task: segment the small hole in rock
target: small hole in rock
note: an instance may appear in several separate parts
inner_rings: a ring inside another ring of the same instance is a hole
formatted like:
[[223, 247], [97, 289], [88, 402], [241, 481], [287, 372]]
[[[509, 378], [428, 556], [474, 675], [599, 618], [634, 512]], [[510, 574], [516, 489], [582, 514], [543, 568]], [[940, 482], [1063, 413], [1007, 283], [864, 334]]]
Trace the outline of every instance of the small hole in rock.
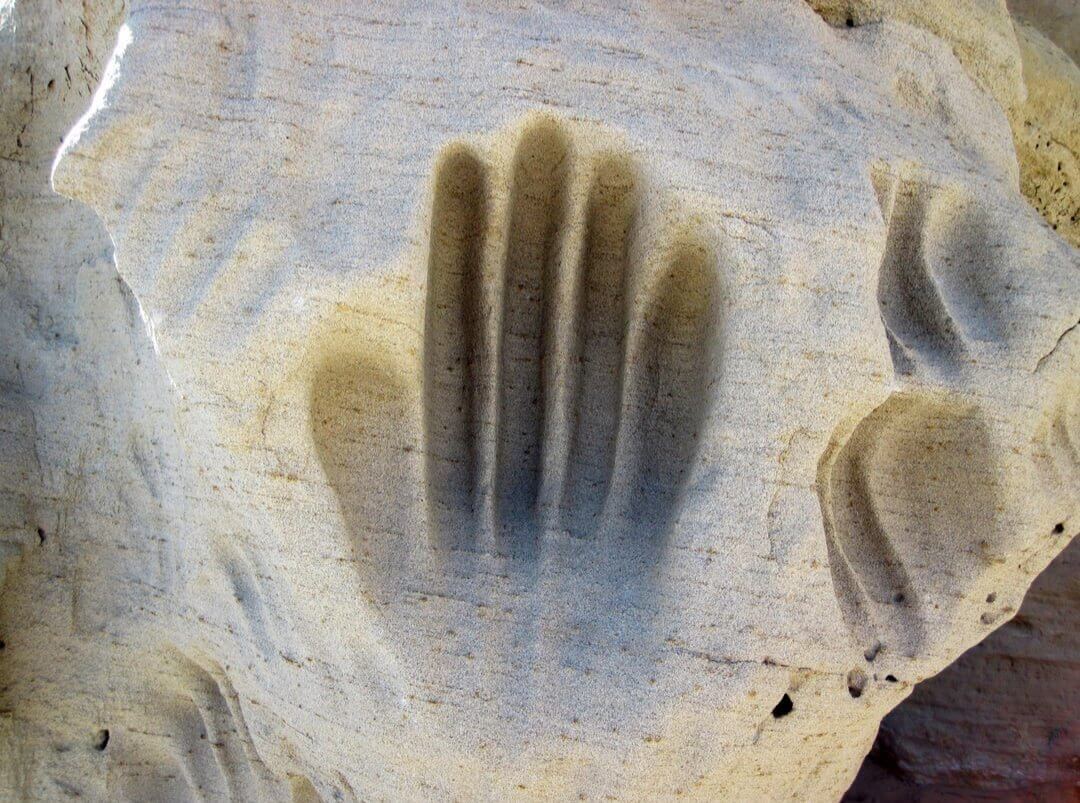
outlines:
[[894, 604], [900, 605], [904, 603], [906, 599], [905, 594], [901, 592], [899, 592], [894, 595], [893, 600]]
[[1064, 522], [1060, 522], [1054, 526], [1053, 531], [1054, 534], [1062, 534], [1064, 531]]
[[43, 528], [39, 527], [36, 530], [39, 541], [39, 544], [44, 544], [46, 538], [46, 534]]
[[851, 17], [847, 17], [845, 21], [846, 27], [851, 28], [855, 27], [854, 26], [854, 19]]
[[859, 669], [852, 669], [847, 676], [847, 683], [849, 694], [854, 698], [858, 698], [862, 695], [867, 683], [867, 677], [866, 673]]
[[2, 650], [6, 648], [6, 642], [2, 639], [0, 639], [0, 650]]
[[108, 729], [101, 729], [95, 734], [94, 743], [94, 748], [99, 751], [104, 751], [108, 744], [110, 737], [110, 733]]
[[865, 660], [869, 662], [873, 662], [883, 647], [882, 643], [879, 641], [875, 641], [864, 653]]
[[772, 716], [775, 718], [781, 718], [789, 714], [793, 709], [793, 702], [789, 695], [785, 693], [780, 700], [772, 710]]
[[892, 674], [888, 674], [887, 676], [886, 674], [885, 680], [890, 683], [894, 683], [898, 682], [896, 677]]
[[994, 603], [996, 600], [996, 592], [992, 592], [987, 595], [986, 600], [987, 603]]

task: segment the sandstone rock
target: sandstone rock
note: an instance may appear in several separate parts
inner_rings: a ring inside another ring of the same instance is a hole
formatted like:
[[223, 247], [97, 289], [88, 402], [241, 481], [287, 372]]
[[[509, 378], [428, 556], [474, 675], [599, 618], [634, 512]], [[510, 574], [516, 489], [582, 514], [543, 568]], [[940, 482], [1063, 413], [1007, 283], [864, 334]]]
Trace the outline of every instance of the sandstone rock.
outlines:
[[[1074, 245], [1080, 244], [1080, 198], [1075, 191], [1077, 175], [1077, 122], [1080, 118], [1080, 71], [1070, 58], [1043, 35], [1055, 31], [1063, 44], [1071, 41], [1063, 29], [1064, 12], [1050, 8], [1052, 4], [1022, 3], [1018, 6], [1043, 23], [1043, 34], [1021, 17], [1013, 22], [1004, 3], [999, 0], [972, 0], [968, 2], [900, 2], [811, 0], [811, 5], [832, 25], [853, 27], [888, 18], [916, 26], [941, 37], [950, 46], [965, 69], [983, 90], [991, 94], [1009, 117], [1020, 167], [1022, 192], [1061, 235]], [[924, 90], [915, 102], [926, 104]]]
[[[20, 311], [42, 302], [78, 333], [66, 351], [19, 344], [42, 362], [31, 402], [44, 492], [11, 521], [56, 520], [40, 551], [28, 537], [3, 592], [5, 742], [16, 756], [3, 787], [23, 796], [296, 798], [655, 797], [836, 799], [848, 785], [884, 713], [1013, 613], [1030, 581], [1076, 530], [1077, 254], [1024, 203], [1007, 117], [936, 36], [894, 21], [833, 30], [801, 2], [774, 2], [713, 9], [498, 9], [245, 5], [133, 3], [93, 109], [67, 138], [53, 177], [57, 188], [92, 205], [111, 234], [123, 287], [109, 281], [109, 264], [87, 257], [72, 310], [71, 287], [4, 301]], [[46, 274], [60, 239], [13, 263], [31, 280]], [[985, 86], [1013, 104], [1012, 62], [1003, 56]], [[25, 207], [5, 208], [5, 218], [30, 226]], [[43, 198], [40, 171], [19, 181]]]
[[1080, 677], [1079, 648], [1076, 624], [1080, 607], [1080, 542], [1074, 542], [1036, 579], [1016, 616], [934, 678], [918, 685], [912, 695], [885, 718], [875, 747], [846, 799], [878, 801], [1002, 799], [1074, 800], [1077, 790], [1080, 743], [1073, 702]]
[[1080, 246], [1080, 194], [1076, 189], [1080, 181], [1080, 125], [1080, 68], [1067, 56], [1032, 27], [1018, 21], [1016, 28], [1023, 58], [1027, 100], [1013, 116], [1013, 130], [1021, 173], [1021, 190], [1056, 231], [1075, 246]]
[[991, 94], [1003, 109], [1010, 111], [1021, 103], [1024, 97], [1022, 61], [1008, 8], [1003, 0], [808, 0], [811, 6], [834, 26], [855, 27], [888, 19], [916, 26], [938, 36], [950, 47], [961, 64], [983, 90]]

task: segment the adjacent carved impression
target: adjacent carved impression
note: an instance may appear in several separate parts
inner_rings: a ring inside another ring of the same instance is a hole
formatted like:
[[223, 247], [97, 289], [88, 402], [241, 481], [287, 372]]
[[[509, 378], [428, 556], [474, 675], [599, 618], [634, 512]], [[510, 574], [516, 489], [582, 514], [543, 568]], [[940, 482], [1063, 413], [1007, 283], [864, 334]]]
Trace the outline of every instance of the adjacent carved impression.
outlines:
[[927, 253], [926, 231], [930, 200], [929, 188], [900, 179], [886, 189], [886, 177], [878, 177], [879, 200], [887, 222], [887, 242], [879, 273], [878, 302], [895, 366], [899, 373], [911, 373], [915, 353], [924, 359], [941, 360], [954, 364], [963, 358], [963, 341], [939, 287]]
[[1007, 304], [1011, 290], [1008, 269], [1001, 258], [995, 236], [982, 212], [968, 191], [952, 186], [937, 186], [924, 177], [892, 174], [879, 169], [871, 175], [888, 232], [880, 268], [877, 297], [895, 368], [899, 374], [913, 374], [919, 369], [929, 369], [944, 377], [968, 368], [977, 350], [988, 345], [1004, 345], [1009, 337]]
[[246, 723], [241, 700], [224, 669], [209, 659], [198, 662], [170, 650], [161, 656], [160, 674], [154, 678], [153, 685], [145, 688], [146, 697], [141, 705], [122, 713], [123, 723], [112, 731], [100, 731], [95, 738], [95, 749], [106, 751], [110, 767], [110, 795], [119, 800], [190, 799], [264, 800], [281, 798], [283, 786], [260, 757]]
[[833, 582], [845, 619], [856, 638], [873, 655], [881, 645], [900, 655], [915, 656], [926, 639], [931, 612], [923, 606], [915, 576], [925, 585], [931, 578], [937, 588], [959, 592], [979, 555], [964, 555], [959, 549], [964, 531], [980, 532], [989, 546], [995, 541], [998, 481], [994, 456], [987, 427], [974, 407], [912, 393], [895, 394], [864, 419], [838, 451], [824, 458], [820, 489]]
[[[834, 587], [847, 624], [871, 661], [882, 647], [913, 657], [925, 646], [935, 613], [921, 600], [919, 585], [963, 597], [966, 578], [983, 570], [978, 561], [992, 560], [1002, 525], [999, 511], [1000, 471], [989, 428], [977, 404], [962, 393], [931, 392], [918, 386], [893, 394], [847, 434], [840, 432], [820, 462], [818, 483]], [[1004, 340], [989, 290], [997, 267], [989, 255], [993, 241], [977, 226], [964, 226], [963, 202], [940, 203], [951, 191], [913, 178], [892, 176], [880, 171], [872, 176], [888, 229], [880, 270], [877, 298], [895, 369], [902, 377], [928, 372], [948, 378], [965, 369], [977, 346]], [[982, 277], [971, 279], [971, 259], [983, 259]]]

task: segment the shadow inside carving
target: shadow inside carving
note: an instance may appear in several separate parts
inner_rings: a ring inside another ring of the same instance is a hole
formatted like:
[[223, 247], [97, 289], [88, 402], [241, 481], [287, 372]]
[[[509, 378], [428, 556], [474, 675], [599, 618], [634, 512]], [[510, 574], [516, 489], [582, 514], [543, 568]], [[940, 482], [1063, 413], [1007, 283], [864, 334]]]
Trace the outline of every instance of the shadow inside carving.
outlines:
[[535, 558], [539, 549], [540, 524], [538, 504], [545, 456], [545, 430], [555, 412], [551, 409], [555, 396], [549, 383], [555, 346], [555, 292], [565, 209], [568, 143], [562, 131], [552, 123], [542, 122], [525, 131], [516, 152], [510, 202], [502, 299], [502, 318], [499, 344], [498, 434], [495, 467], [495, 517], [497, 534], [511, 555], [526, 559]]
[[624, 373], [627, 308], [626, 292], [630, 269], [630, 240], [638, 203], [638, 180], [632, 166], [622, 159], [608, 158], [598, 167], [591, 186], [586, 215], [584, 241], [578, 273], [573, 360], [577, 370], [571, 381], [575, 390], [569, 422], [569, 449], [560, 506], [563, 526], [577, 537], [584, 537], [596, 529], [609, 491], [614, 466], [616, 439], [620, 423]]
[[954, 605], [995, 540], [998, 488], [994, 456], [987, 428], [975, 408], [914, 394], [895, 394], [861, 421], [840, 449], [823, 457], [818, 480], [834, 587], [847, 624], [862, 646], [870, 650], [877, 642], [898, 653], [914, 657], [925, 644], [930, 617], [946, 615], [945, 606], [926, 598], [926, 594]]
[[670, 264], [657, 280], [644, 315], [626, 415], [632, 419], [631, 438], [624, 438], [623, 446], [627, 462], [631, 465], [629, 517], [643, 531], [643, 540], [658, 542], [668, 530], [697, 451], [708, 407], [707, 392], [713, 358], [719, 304], [715, 256], [704, 242], [688, 237], [676, 242]]
[[916, 183], [880, 175], [875, 180], [887, 225], [887, 241], [880, 269], [877, 295], [880, 312], [887, 334], [894, 364], [898, 373], [911, 373], [918, 362], [954, 365], [963, 358], [963, 343], [935, 277], [928, 253], [933, 233], [930, 228], [931, 189]]
[[481, 463], [480, 447], [482, 406], [480, 365], [484, 334], [481, 264], [487, 216], [484, 167], [475, 156], [462, 148], [446, 153], [437, 166], [430, 237], [424, 347], [424, 423], [429, 514], [432, 526], [452, 547], [467, 548], [479, 527], [476, 495]]
[[384, 569], [415, 556], [410, 522], [412, 506], [418, 496], [411, 454], [415, 449], [411, 434], [414, 429], [409, 392], [389, 354], [360, 351], [358, 342], [356, 350], [332, 352], [324, 356], [314, 373], [310, 399], [310, 421], [318, 457], [337, 499], [350, 536], [353, 555], [364, 575], [375, 582], [371, 589], [400, 593]]
[[[520, 562], [519, 571], [538, 560], [544, 531], [556, 527], [580, 538], [596, 536], [604, 528], [604, 512], [614, 512], [642, 538], [662, 541], [694, 457], [706, 410], [706, 391], [718, 307], [715, 255], [696, 231], [681, 232], [668, 239], [669, 258], [641, 264], [631, 257], [640, 219], [641, 175], [627, 158], [607, 153], [591, 166], [575, 166], [568, 137], [552, 120], [527, 125], [515, 149], [505, 215], [492, 209], [491, 197], [498, 197], [482, 159], [464, 146], [451, 147], [436, 166], [429, 248], [424, 353], [425, 452], [429, 526], [436, 544], [467, 551], [490, 528], [497, 551]], [[650, 273], [637, 280], [646, 298], [634, 305], [626, 295], [637, 272]], [[588, 181], [582, 202], [572, 201], [575, 175]], [[616, 475], [627, 499], [609, 500]], [[626, 350], [633, 332], [634, 352]]]
[[1008, 336], [1008, 303], [1013, 290], [1009, 285], [1008, 270], [989, 222], [991, 216], [968, 191], [958, 187], [939, 187], [919, 178], [895, 177], [878, 168], [871, 176], [887, 228], [886, 245], [880, 268], [877, 299], [897, 372], [912, 373], [921, 365], [947, 372], [959, 371], [970, 358], [968, 353], [975, 342], [1003, 344]]

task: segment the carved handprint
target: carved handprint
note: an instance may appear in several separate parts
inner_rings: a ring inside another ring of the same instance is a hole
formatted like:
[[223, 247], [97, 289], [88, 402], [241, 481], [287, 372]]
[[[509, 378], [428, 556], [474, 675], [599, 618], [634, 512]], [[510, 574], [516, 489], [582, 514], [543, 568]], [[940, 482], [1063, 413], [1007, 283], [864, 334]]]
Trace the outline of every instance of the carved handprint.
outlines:
[[[473, 548], [490, 538], [492, 550], [524, 561], [538, 558], [545, 530], [561, 529], [577, 537], [597, 536], [604, 522], [621, 516], [638, 529], [641, 541], [661, 542], [690, 464], [705, 410], [705, 385], [714, 326], [715, 272], [708, 247], [697, 232], [674, 231], [662, 260], [644, 259], [642, 275], [635, 275], [633, 240], [640, 223], [641, 177], [627, 158], [605, 152], [583, 165], [573, 164], [571, 142], [556, 124], [543, 120], [526, 129], [516, 148], [504, 211], [494, 211], [490, 172], [476, 154], [459, 146], [444, 154], [437, 168], [431, 230], [424, 354], [424, 396], [429, 516], [435, 539], [450, 547]], [[571, 185], [578, 180], [588, 183], [585, 192]]]
[[[716, 259], [702, 228], [657, 205], [642, 172], [616, 147], [597, 148], [551, 119], [530, 121], [510, 145], [504, 163], [477, 146], [451, 145], [436, 160], [428, 242], [421, 353], [420, 423], [409, 423], [412, 382], [381, 352], [327, 358], [313, 389], [312, 420], [319, 452], [354, 535], [362, 584], [384, 614], [404, 656], [413, 648], [445, 656], [429, 680], [434, 698], [465, 690], [504, 701], [562, 696], [566, 705], [578, 704], [601, 688], [585, 680], [566, 693], [559, 673], [604, 674], [609, 691], [623, 684], [630, 663], [652, 660], [650, 632], [659, 608], [651, 592], [697, 451], [716, 346], [718, 297]], [[422, 524], [382, 498], [385, 488], [410, 488], [409, 454], [420, 452]], [[421, 449], [408, 445], [416, 430]]]

